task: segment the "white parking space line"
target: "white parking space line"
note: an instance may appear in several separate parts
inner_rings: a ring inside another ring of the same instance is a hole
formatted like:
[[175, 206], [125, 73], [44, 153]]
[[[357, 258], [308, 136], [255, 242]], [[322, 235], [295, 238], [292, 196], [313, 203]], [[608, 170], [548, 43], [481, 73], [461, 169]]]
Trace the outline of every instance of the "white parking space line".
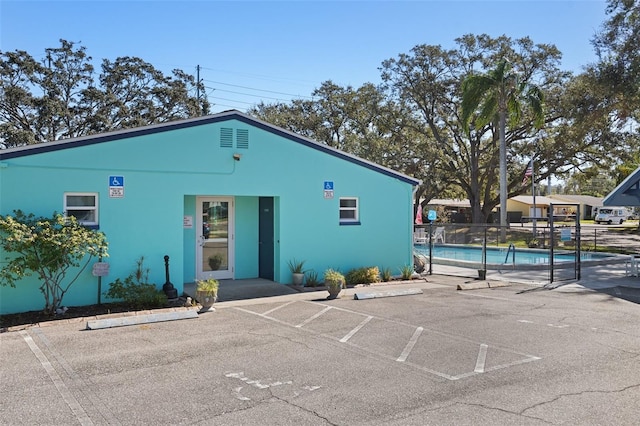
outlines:
[[74, 414], [81, 425], [86, 426], [95, 424], [87, 414], [82, 406], [75, 397], [71, 391], [66, 385], [64, 381], [59, 375], [46, 356], [37, 345], [27, 331], [22, 330], [19, 332], [33, 353], [39, 361], [60, 394], [60, 395]]
[[[365, 313], [339, 307], [320, 304], [316, 302], [305, 302], [311, 305], [324, 307], [324, 309], [297, 325], [269, 316], [266, 314], [287, 305], [279, 306], [263, 314], [239, 307], [234, 309], [286, 326], [304, 330], [310, 333], [325, 337], [330, 340], [339, 342], [357, 350], [365, 352], [380, 358], [401, 362], [405, 365], [450, 381], [454, 381], [539, 360], [539, 357], [523, 353], [506, 348], [493, 345], [492, 348], [500, 353], [504, 353], [522, 357], [513, 361], [487, 367], [488, 353], [488, 344], [481, 343], [461, 336], [427, 328], [427, 332], [457, 341], [463, 344], [480, 345], [479, 351], [474, 370], [454, 375], [432, 369], [425, 365], [407, 359], [413, 351], [425, 329], [405, 322], [369, 315]], [[360, 332], [365, 333], [368, 328], [364, 327], [374, 319], [386, 322], [409, 327], [415, 329], [412, 336], [399, 357], [390, 356], [379, 350], [351, 342], [351, 338]], [[340, 339], [331, 335], [317, 332], [312, 329], [302, 327], [332, 309], [336, 311], [359, 315], [365, 318], [359, 324]], [[517, 320], [522, 323], [534, 323], [527, 320]]]
[[477, 294], [467, 293], [463, 292], [459, 292], [455, 294], [466, 296], [470, 296], [482, 298], [492, 299], [496, 300], [509, 301], [514, 301], [511, 299], [499, 297], [489, 296]]
[[400, 362], [404, 362], [407, 358], [415, 345], [423, 330], [423, 328], [421, 327], [417, 327], [413, 335], [407, 344], [402, 353], [397, 359], [396, 361]]
[[484, 373], [485, 366], [487, 353], [488, 345], [484, 344], [481, 344], [480, 347], [475, 367], [474, 372], [480, 373]]
[[[528, 355], [524, 355], [528, 357], [527, 358], [508, 363], [503, 364], [494, 366], [489, 368], [486, 368], [484, 372], [485, 373], [515, 366], [520, 365], [531, 362], [540, 360], [541, 358], [536, 356]], [[449, 377], [450, 380], [457, 380], [465, 378], [479, 374], [479, 373], [474, 371], [474, 372], [465, 373], [454, 376]]]
[[263, 315], [265, 316], [293, 303], [296, 301], [291, 301], [275, 307], [270, 310], [267, 311], [262, 314]]
[[333, 308], [329, 306], [307, 319], [301, 323], [295, 326], [296, 328], [300, 328], [314, 320], [322, 315], [328, 311], [332, 309]]
[[345, 343], [363, 327], [370, 321], [373, 319], [373, 316], [369, 316], [366, 318], [357, 326], [341, 339], [339, 340], [341, 343]]

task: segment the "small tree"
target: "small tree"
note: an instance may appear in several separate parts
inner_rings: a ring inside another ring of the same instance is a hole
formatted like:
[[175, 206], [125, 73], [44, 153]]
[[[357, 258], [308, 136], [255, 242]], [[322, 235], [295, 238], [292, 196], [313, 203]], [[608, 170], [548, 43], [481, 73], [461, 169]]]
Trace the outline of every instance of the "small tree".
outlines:
[[[3, 250], [9, 254], [6, 258], [7, 263], [0, 272], [0, 285], [15, 287], [17, 281], [35, 273], [41, 280], [40, 290], [45, 298], [45, 312], [52, 315], [61, 305], [64, 295], [85, 269], [94, 256], [107, 256], [107, 244], [105, 235], [101, 232], [89, 229], [78, 223], [75, 217], [54, 213], [52, 218], [36, 217], [32, 214], [27, 215], [17, 209], [13, 215], [0, 216], [0, 244]], [[69, 272], [74, 272], [70, 279], [66, 279]]]

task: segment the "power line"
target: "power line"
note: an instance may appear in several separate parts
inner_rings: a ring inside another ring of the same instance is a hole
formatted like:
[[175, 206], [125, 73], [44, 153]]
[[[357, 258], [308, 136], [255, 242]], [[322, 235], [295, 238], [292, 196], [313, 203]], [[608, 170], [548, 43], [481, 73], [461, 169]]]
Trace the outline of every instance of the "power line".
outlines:
[[256, 102], [240, 101], [231, 99], [220, 97], [212, 96], [213, 99], [218, 99], [226, 101], [234, 102], [239, 103], [251, 105], [252, 105]]
[[219, 89], [207, 86], [203, 86], [207, 89], [210, 89], [209, 95], [215, 91], [218, 92], [222, 92], [235, 94], [254, 97], [258, 97], [262, 99], [267, 99], [286, 102], [290, 101], [290, 99], [286, 98], [280, 98], [265, 96], [261, 96], [261, 95], [242, 92], [232, 91], [223, 89]]
[[285, 82], [295, 82], [307, 84], [317, 84], [317, 82], [308, 80], [293, 79], [289, 78], [282, 78], [276, 77], [257, 74], [245, 73], [240, 72], [236, 71], [223, 70], [207, 67], [201, 66], [201, 69], [205, 69], [217, 73], [224, 73], [231, 74], [235, 76], [242, 76], [252, 78], [256, 78], [265, 80]]
[[201, 80], [211, 83], [234, 87], [251, 90], [262, 92], [282, 95], [295, 97], [304, 98], [312, 100], [314, 98], [310, 96], [305, 96], [301, 95], [288, 93], [269, 90], [263, 89], [259, 89], [246, 86], [239, 85], [221, 82], [211, 80], [203, 79]]

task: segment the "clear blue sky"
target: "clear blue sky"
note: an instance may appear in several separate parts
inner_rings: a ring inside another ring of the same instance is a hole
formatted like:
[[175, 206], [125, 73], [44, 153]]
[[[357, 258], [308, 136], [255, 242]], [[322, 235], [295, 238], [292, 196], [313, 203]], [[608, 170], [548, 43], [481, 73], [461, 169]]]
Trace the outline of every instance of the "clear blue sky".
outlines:
[[114, 60], [120, 56], [138, 56], [166, 73], [175, 67], [194, 74], [198, 64], [215, 112], [236, 108], [243, 111], [262, 99], [266, 102], [286, 101], [294, 97], [307, 97], [324, 81], [331, 80], [340, 85], [358, 87], [367, 82], [380, 83], [380, 62], [407, 52], [419, 43], [454, 47], [454, 39], [465, 34], [505, 35], [514, 38], [528, 36], [536, 43], [555, 44], [563, 54], [562, 68], [576, 72], [596, 58], [590, 40], [606, 18], [605, 12], [606, 2], [598, 0], [562, 1], [558, 0], [448, 1], [232, 1], [151, 1], [141, 0], [119, 1], [14, 1], [0, 0], [0, 51], [24, 50], [38, 59], [44, 58], [45, 48], [59, 47], [59, 39], [76, 42], [85, 47], [97, 66], [103, 58]]

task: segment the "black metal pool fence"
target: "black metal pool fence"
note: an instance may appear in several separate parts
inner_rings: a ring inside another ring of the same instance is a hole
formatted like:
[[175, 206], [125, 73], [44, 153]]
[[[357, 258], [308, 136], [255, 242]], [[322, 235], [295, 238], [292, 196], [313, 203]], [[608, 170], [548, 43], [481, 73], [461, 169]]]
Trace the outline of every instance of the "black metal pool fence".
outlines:
[[[434, 263], [478, 270], [478, 278], [484, 279], [487, 269], [527, 269], [546, 270], [549, 282], [564, 280], [580, 279], [582, 259], [589, 259], [589, 264], [619, 262], [624, 261], [622, 256], [608, 259], [594, 260], [592, 254], [604, 248], [615, 253], [627, 253], [632, 254], [635, 247], [629, 245], [629, 241], [619, 238], [619, 232], [611, 232], [607, 229], [585, 229], [574, 222], [563, 222], [550, 224], [546, 222], [524, 225], [520, 223], [502, 228], [495, 224], [476, 224], [442, 223], [435, 222], [414, 226], [414, 245], [420, 249], [422, 260], [426, 263], [425, 272], [432, 273]], [[480, 261], [468, 262], [435, 258], [429, 248], [434, 246], [461, 246], [482, 248], [482, 257]], [[516, 250], [528, 250], [545, 253], [550, 261], [533, 265], [511, 263], [508, 254], [512, 249], [514, 257]], [[487, 263], [486, 250], [493, 250], [497, 248], [505, 254], [505, 261], [498, 264]], [[557, 257], [564, 254], [573, 261], [556, 262]]]

